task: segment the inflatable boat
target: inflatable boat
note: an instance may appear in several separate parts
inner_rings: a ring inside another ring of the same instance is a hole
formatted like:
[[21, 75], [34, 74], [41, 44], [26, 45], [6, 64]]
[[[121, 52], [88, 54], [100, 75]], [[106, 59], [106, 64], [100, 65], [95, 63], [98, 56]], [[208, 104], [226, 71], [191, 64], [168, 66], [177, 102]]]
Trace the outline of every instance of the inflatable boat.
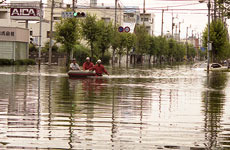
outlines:
[[69, 70], [68, 75], [70, 78], [76, 78], [83, 77], [94, 76], [97, 74], [93, 71], [91, 71], [85, 70], [87, 71], [79, 70]]

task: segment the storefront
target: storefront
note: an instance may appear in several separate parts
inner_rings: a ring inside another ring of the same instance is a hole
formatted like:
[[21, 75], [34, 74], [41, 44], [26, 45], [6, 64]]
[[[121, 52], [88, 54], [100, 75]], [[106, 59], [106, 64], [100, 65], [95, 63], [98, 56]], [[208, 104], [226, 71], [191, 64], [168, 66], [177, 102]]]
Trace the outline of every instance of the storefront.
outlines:
[[0, 27], [0, 59], [14, 59], [12, 60], [26, 59], [28, 58], [29, 50], [29, 29], [14, 27]]

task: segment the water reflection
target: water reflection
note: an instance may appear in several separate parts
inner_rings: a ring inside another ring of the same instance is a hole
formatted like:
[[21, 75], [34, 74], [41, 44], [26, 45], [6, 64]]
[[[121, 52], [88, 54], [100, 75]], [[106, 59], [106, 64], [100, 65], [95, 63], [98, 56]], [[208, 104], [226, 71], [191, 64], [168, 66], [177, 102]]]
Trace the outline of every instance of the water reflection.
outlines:
[[205, 127], [204, 125], [205, 132], [205, 136], [207, 140], [207, 141], [206, 145], [207, 149], [214, 149], [218, 148], [219, 149], [224, 147], [218, 139], [221, 134], [221, 120], [223, 113], [223, 109], [225, 101], [225, 92], [224, 90], [228, 81], [226, 73], [220, 72], [211, 72], [209, 76], [207, 76], [207, 81], [206, 87], [207, 85], [207, 90], [203, 92], [204, 101], [205, 107], [204, 111], [205, 117]]
[[212, 73], [207, 80], [205, 72], [195, 72], [191, 70], [186, 66], [158, 68], [114, 68], [112, 76], [99, 78], [71, 79], [61, 73], [59, 68], [43, 66], [40, 73], [36, 72], [30, 73], [37, 68], [14, 69], [5, 67], [3, 72], [0, 71], [0, 136], [0, 149], [26, 149], [30, 150], [37, 149], [68, 149], [72, 150], [79, 149], [164, 149], [195, 149], [217, 149], [230, 147], [229, 142], [229, 113], [224, 108], [229, 105], [227, 99], [230, 86], [228, 82], [229, 73]]

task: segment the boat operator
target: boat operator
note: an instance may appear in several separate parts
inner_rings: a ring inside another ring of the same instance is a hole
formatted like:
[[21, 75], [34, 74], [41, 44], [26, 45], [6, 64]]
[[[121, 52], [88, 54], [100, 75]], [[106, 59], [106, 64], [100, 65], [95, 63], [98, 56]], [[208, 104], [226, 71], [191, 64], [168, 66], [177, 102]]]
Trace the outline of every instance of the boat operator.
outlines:
[[81, 70], [79, 66], [76, 62], [76, 59], [74, 58], [73, 57], [72, 62], [70, 65], [70, 70]]
[[91, 68], [89, 69], [91, 70], [95, 70], [96, 74], [96, 76], [102, 76], [103, 73], [107, 74], [108, 76], [109, 74], [101, 63], [101, 62], [100, 58], [97, 62], [98, 63]]
[[84, 62], [83, 66], [83, 70], [88, 70], [94, 66], [95, 65], [91, 62], [89, 57], [86, 58], [86, 62]]

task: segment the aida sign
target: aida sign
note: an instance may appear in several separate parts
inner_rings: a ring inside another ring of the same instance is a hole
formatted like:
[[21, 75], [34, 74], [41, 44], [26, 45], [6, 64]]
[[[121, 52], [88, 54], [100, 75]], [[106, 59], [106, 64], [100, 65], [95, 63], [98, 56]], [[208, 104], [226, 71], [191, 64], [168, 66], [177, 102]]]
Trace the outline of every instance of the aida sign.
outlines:
[[12, 8], [11, 7], [10, 12], [11, 19], [20, 20], [39, 20], [39, 10], [36, 8]]

